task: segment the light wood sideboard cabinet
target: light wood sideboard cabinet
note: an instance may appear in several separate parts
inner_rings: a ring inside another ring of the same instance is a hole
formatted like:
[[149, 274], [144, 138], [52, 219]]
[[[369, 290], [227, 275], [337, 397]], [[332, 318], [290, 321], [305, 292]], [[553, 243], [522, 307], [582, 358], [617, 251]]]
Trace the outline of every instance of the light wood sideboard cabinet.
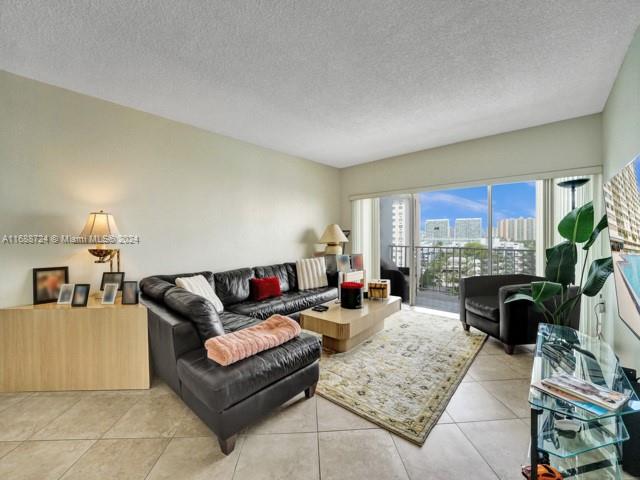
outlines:
[[147, 322], [147, 308], [142, 305], [120, 305], [120, 298], [115, 305], [102, 305], [99, 299], [91, 296], [87, 307], [75, 307], [53, 303], [0, 309], [0, 392], [84, 390], [149, 389], [150, 378]]

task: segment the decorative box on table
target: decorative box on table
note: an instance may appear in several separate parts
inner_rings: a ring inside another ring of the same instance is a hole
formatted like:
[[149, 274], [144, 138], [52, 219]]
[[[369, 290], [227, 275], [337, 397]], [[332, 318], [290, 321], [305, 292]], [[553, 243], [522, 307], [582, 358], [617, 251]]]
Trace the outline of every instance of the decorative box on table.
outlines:
[[368, 299], [380, 300], [388, 298], [390, 291], [390, 281], [385, 279], [378, 279], [372, 280], [368, 283]]

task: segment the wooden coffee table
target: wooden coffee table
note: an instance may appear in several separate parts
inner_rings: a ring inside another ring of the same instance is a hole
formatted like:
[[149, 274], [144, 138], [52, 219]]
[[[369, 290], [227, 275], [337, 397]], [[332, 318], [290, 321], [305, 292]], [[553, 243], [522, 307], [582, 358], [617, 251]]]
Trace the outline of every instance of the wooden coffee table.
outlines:
[[367, 339], [384, 328], [384, 321], [387, 317], [401, 309], [401, 298], [396, 296], [390, 296], [385, 300], [371, 300], [365, 299], [361, 309], [345, 309], [333, 301], [323, 304], [330, 309], [324, 312], [317, 312], [310, 309], [304, 310], [300, 315], [300, 322], [303, 329], [309, 330], [323, 335], [323, 347], [336, 352], [345, 352]]

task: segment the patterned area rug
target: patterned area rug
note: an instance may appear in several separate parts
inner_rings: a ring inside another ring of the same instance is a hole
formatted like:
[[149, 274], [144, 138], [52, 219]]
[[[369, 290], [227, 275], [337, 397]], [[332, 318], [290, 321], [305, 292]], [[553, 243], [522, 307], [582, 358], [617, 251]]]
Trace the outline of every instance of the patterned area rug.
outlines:
[[321, 396], [414, 443], [422, 445], [431, 429], [444, 411], [451, 397], [486, 339], [485, 334], [464, 332], [458, 320], [409, 310], [403, 310], [387, 318], [384, 330], [349, 352], [338, 354], [323, 353], [320, 368], [320, 378], [317, 391]]

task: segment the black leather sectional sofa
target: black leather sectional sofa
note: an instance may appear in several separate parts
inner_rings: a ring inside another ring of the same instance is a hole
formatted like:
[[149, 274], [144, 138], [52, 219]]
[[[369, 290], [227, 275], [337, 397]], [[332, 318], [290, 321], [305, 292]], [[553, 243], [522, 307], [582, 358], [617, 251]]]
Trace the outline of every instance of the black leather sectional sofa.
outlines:
[[[329, 279], [333, 286], [303, 291], [298, 290], [295, 262], [276, 265], [241, 269], [217, 273], [207, 271], [172, 275], [159, 275], [145, 278], [141, 282], [142, 300], [148, 308], [150, 349], [154, 374], [163, 379], [212, 430], [217, 436], [222, 450], [226, 455], [233, 450], [237, 433], [302, 391], [309, 397], [314, 394], [319, 375], [320, 341], [315, 337], [303, 332], [300, 336], [282, 345], [225, 367], [208, 359], [204, 345], [207, 336], [236, 331], [259, 323], [273, 314], [283, 314], [297, 319], [300, 311], [337, 298], [336, 278]], [[214, 287], [225, 308], [221, 313], [216, 312], [212, 303], [175, 286], [175, 278], [202, 274]], [[250, 278], [278, 277], [283, 296], [258, 302], [250, 301]], [[208, 331], [203, 335], [202, 324], [211, 326]]]

